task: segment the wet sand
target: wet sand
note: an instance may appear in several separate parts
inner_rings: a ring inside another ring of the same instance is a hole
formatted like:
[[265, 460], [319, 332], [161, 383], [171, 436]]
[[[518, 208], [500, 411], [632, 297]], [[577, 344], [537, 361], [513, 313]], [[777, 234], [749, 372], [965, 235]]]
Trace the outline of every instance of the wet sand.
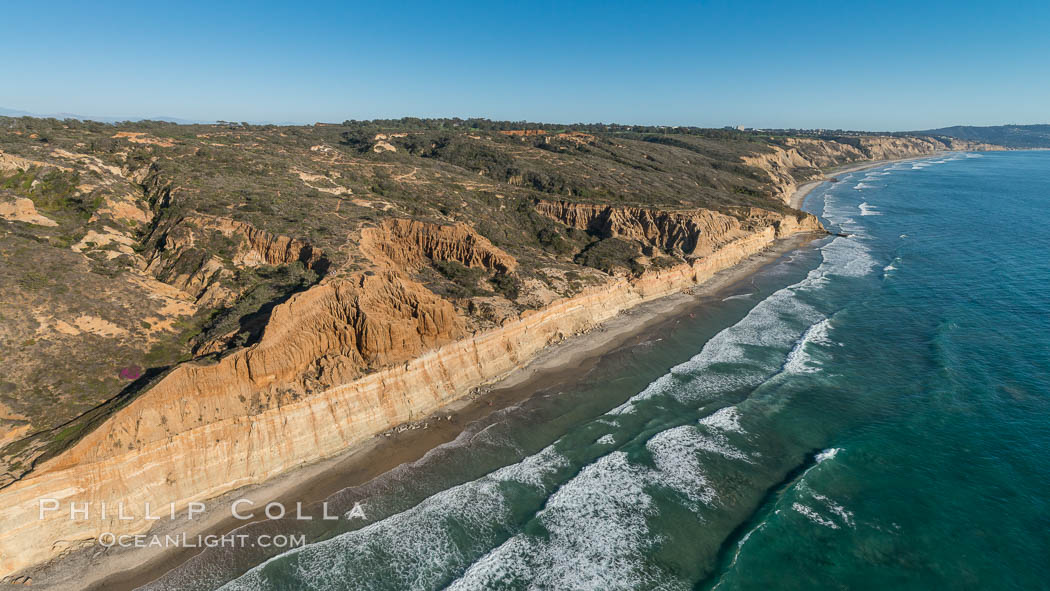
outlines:
[[[192, 539], [199, 535], [223, 535], [250, 522], [233, 519], [229, 508], [234, 500], [244, 498], [253, 501], [257, 510], [272, 500], [293, 508], [298, 501], [305, 506], [316, 503], [347, 487], [359, 486], [403, 464], [417, 461], [431, 450], [456, 438], [470, 423], [525, 400], [537, 392], [566, 382], [593, 366], [605, 355], [657, 324], [692, 311], [712, 298], [720, 298], [737, 284], [786, 253], [824, 235], [804, 234], [784, 239], [689, 290], [638, 305], [590, 331], [550, 347], [500, 381], [440, 409], [426, 419], [382, 433], [330, 459], [297, 468], [264, 483], [239, 489], [206, 502], [207, 510], [195, 520], [162, 521], [146, 535], [184, 534]], [[134, 548], [99, 551], [97, 546], [70, 554], [32, 574], [36, 588], [69, 590], [128, 591], [152, 582], [199, 553], [198, 548]]]

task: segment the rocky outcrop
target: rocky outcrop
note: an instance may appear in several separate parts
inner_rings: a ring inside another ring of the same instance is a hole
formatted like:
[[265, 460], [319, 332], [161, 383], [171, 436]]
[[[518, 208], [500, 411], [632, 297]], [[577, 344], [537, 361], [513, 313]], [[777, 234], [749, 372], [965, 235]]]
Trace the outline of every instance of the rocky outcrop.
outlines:
[[688, 257], [704, 256], [745, 234], [737, 218], [706, 209], [695, 209], [683, 211], [669, 211], [636, 207], [618, 207], [567, 202], [551, 202], [541, 201], [535, 208], [540, 214], [574, 228], [587, 231], [602, 237], [614, 237], [637, 241], [664, 251]]
[[818, 218], [811, 214], [800, 212], [794, 215], [790, 214], [782, 214], [755, 207], [741, 207], [733, 210], [734, 213], [744, 220], [744, 227], [751, 231], [759, 231], [763, 228], [770, 227], [774, 229], [776, 238], [782, 238], [803, 232], [826, 232]]
[[53, 168], [68, 172], [74, 170], [68, 166], [64, 166], [51, 162], [47, 162], [32, 160], [8, 153], [0, 150], [0, 171], [8, 171], [29, 170], [35, 168]]
[[282, 265], [300, 262], [307, 268], [323, 273], [327, 263], [321, 251], [305, 240], [274, 234], [254, 227], [247, 223], [221, 218], [214, 218], [212, 227], [218, 230], [225, 236], [239, 239], [240, 247], [233, 263], [244, 266], [256, 266], [261, 264]]
[[[740, 157], [746, 165], [759, 169], [767, 175], [770, 181], [769, 189], [773, 197], [788, 202], [791, 196], [797, 189], [797, 178], [801, 169], [812, 169], [817, 168], [816, 164], [802, 155], [797, 147], [785, 148], [778, 146], [774, 146], [771, 152], [766, 152], [754, 155]], [[831, 150], [831, 144], [825, 143], [827, 151]], [[832, 156], [824, 154], [824, 158], [831, 158]]]
[[462, 329], [451, 305], [417, 284], [403, 282], [395, 274], [376, 274], [329, 282], [292, 297], [288, 302], [276, 308], [260, 342], [210, 365], [186, 364], [179, 367], [127, 409], [117, 414], [55, 462], [56, 469], [101, 461], [129, 450], [146, 447], [234, 416], [250, 416], [274, 410], [320, 389], [355, 379], [368, 370], [400, 364], [462, 335]]
[[159, 230], [161, 234], [156, 239], [155, 246], [147, 261], [147, 271], [160, 280], [176, 287], [206, 305], [218, 305], [236, 295], [222, 285], [222, 279], [230, 276], [231, 271], [214, 252], [220, 249], [202, 244], [213, 236], [221, 236], [233, 243], [232, 264], [241, 268], [263, 265], [284, 265], [298, 262], [322, 275], [328, 269], [328, 262], [322, 251], [304, 240], [270, 233], [244, 222], [223, 218], [193, 214]]
[[400, 218], [384, 219], [379, 226], [362, 230], [361, 249], [374, 260], [384, 258], [398, 266], [405, 267], [419, 267], [426, 259], [459, 263], [467, 267], [477, 268], [506, 273], [511, 272], [518, 266], [514, 257], [500, 249], [465, 224], [445, 225]]
[[1003, 151], [1009, 149], [1002, 145], [992, 144], [961, 139], [943, 136], [936, 139], [947, 144], [949, 150], [982, 151]]
[[[0, 491], [0, 577], [89, 542], [102, 532], [135, 533], [146, 531], [153, 523], [140, 517], [146, 502], [175, 505], [176, 509], [267, 478], [302, 464], [331, 456], [386, 429], [428, 414], [479, 385], [502, 377], [550, 344], [569, 335], [589, 330], [631, 306], [688, 288], [768, 246], [777, 237], [820, 226], [807, 217], [745, 214], [754, 229], [727, 237], [709, 253], [674, 267], [646, 272], [638, 278], [619, 277], [567, 299], [556, 300], [540, 310], [525, 312], [495, 329], [465, 337], [451, 305], [393, 272], [365, 273], [348, 280], [331, 280], [295, 296], [275, 309], [261, 341], [210, 366], [191, 363], [179, 367], [61, 455]], [[69, 520], [68, 503], [118, 503], [134, 509], [137, 518], [127, 521], [93, 512], [82, 520]], [[424, 252], [457, 252], [457, 260], [481, 264], [486, 255], [467, 255], [468, 250], [442, 250], [432, 241], [409, 241]], [[68, 511], [49, 513], [40, 521], [37, 503], [40, 498], [56, 498]]]
[[34, 203], [31, 199], [22, 197], [17, 197], [11, 201], [0, 201], [0, 218], [32, 224], [44, 226], [58, 226], [56, 222], [39, 213], [36, 208]]

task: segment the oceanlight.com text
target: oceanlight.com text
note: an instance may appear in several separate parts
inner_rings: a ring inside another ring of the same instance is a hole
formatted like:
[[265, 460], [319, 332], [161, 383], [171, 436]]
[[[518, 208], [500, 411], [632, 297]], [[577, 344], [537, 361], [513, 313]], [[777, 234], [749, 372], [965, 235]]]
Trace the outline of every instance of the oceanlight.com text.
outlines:
[[306, 546], [305, 535], [263, 534], [258, 535], [238, 534], [189, 536], [185, 534], [155, 535], [143, 534], [134, 535], [105, 532], [98, 536], [97, 543], [103, 547], [140, 548], [271, 548], [293, 548]]

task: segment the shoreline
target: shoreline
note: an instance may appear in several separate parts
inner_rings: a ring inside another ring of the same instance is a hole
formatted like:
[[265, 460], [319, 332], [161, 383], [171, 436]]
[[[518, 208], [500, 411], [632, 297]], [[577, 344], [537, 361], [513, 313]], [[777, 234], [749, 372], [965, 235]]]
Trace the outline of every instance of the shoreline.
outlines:
[[[638, 305], [614, 317], [594, 329], [551, 346], [502, 379], [439, 409], [427, 418], [386, 431], [331, 458], [295, 468], [264, 483], [244, 487], [208, 500], [204, 514], [191, 522], [183, 516], [172, 521], [162, 521], [145, 535], [183, 534], [188, 537], [226, 534], [253, 521], [234, 520], [228, 509], [233, 500], [244, 498], [254, 501], [256, 509], [269, 502], [281, 502], [292, 508], [298, 500], [305, 506], [319, 502], [346, 488], [361, 485], [403, 464], [417, 461], [433, 449], [456, 438], [473, 422], [525, 400], [544, 387], [558, 384], [567, 372], [574, 373], [620, 347], [650, 327], [703, 306], [707, 300], [722, 294], [789, 252], [823, 236], [813, 233], [801, 233], [781, 240], [692, 288]], [[37, 586], [58, 590], [131, 590], [154, 581], [199, 553], [197, 548], [130, 548], [99, 552], [94, 544], [27, 572]]]
[[[208, 500], [204, 514], [191, 522], [183, 518], [159, 523], [145, 535], [183, 534], [188, 537], [226, 534], [254, 521], [235, 520], [228, 511], [233, 500], [244, 498], [253, 501], [257, 508], [269, 502], [281, 502], [286, 506], [318, 503], [344, 488], [361, 485], [404, 464], [419, 460], [431, 450], [456, 438], [473, 422], [527, 399], [543, 386], [557, 385], [559, 376], [596, 362], [604, 355], [615, 350], [650, 327], [704, 305], [705, 300], [733, 287], [781, 256], [821, 237], [810, 232], [778, 240], [767, 248], [722, 271], [698, 286], [638, 305], [587, 332], [548, 347], [503, 378], [441, 408], [429, 416], [414, 423], [400, 425], [349, 448], [334, 457], [294, 468], [268, 481], [238, 489]], [[198, 548], [135, 548], [98, 552], [98, 546], [89, 546], [27, 572], [37, 585], [56, 590], [129, 591], [156, 580], [199, 553]], [[800, 211], [806, 196], [820, 184], [832, 181], [827, 175], [850, 173], [891, 163], [935, 157], [931, 154], [896, 160], [867, 161], [823, 171], [824, 177], [797, 186], [788, 203]]]
[[822, 178], [809, 181], [799, 186], [789, 199], [788, 205], [801, 211], [807, 195], [824, 182], [832, 182], [834, 175], [851, 173], [878, 167], [886, 164], [919, 160], [934, 157], [942, 153], [950, 153], [950, 151], [945, 151], [919, 156], [896, 159], [884, 159], [844, 165], [821, 171]]

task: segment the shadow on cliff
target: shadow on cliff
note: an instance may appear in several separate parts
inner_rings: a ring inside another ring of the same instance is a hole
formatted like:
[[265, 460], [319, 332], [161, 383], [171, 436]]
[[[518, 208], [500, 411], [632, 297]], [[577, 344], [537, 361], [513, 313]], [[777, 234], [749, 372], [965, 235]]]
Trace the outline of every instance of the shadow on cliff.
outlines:
[[146, 369], [143, 374], [123, 388], [117, 395], [85, 412], [71, 420], [50, 429], [32, 434], [10, 444], [0, 451], [0, 455], [6, 455], [30, 449], [41, 452], [26, 466], [16, 474], [10, 471], [0, 476], [0, 490], [25, 477], [46, 461], [62, 453], [100, 425], [111, 415], [128, 404], [159, 381], [179, 364], [165, 366]]

